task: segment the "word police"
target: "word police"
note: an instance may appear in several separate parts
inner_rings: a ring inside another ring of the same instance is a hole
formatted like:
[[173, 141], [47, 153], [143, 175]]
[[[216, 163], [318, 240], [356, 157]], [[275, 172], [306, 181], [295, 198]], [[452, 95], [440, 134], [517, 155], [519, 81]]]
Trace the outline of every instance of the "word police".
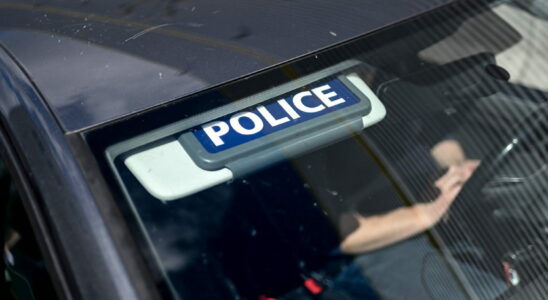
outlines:
[[223, 137], [233, 130], [240, 135], [247, 136], [259, 134], [265, 129], [265, 123], [272, 128], [287, 126], [287, 123], [302, 118], [308, 119], [315, 114], [322, 114], [325, 109], [337, 106], [346, 102], [346, 100], [338, 95], [329, 84], [326, 84], [307, 91], [303, 91], [296, 94], [291, 97], [286, 98], [291, 100], [281, 99], [265, 106], [261, 105], [250, 111], [241, 112], [233, 115], [226, 121], [217, 121], [206, 124], [202, 126], [203, 130], [214, 145], [218, 147], [225, 144]]

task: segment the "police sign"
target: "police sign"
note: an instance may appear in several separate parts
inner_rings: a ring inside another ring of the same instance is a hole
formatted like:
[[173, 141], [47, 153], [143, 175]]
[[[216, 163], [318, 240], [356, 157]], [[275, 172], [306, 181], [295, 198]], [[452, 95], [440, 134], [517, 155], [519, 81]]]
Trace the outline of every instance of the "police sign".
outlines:
[[239, 100], [235, 104], [228, 104], [213, 111], [207, 112], [196, 119], [203, 123], [195, 124], [178, 136], [178, 140], [197, 166], [204, 170], [213, 171], [228, 167], [237, 176], [247, 173], [277, 162], [345, 138], [378, 121], [384, 114], [377, 113], [385, 110], [374, 109], [382, 106], [369, 88], [355, 73], [349, 74], [334, 73], [330, 69], [287, 83]]
[[337, 79], [333, 79], [320, 85], [306, 89], [299, 89], [262, 104], [221, 118], [198, 127], [193, 130], [193, 134], [203, 147], [210, 153], [217, 153], [233, 147], [241, 145], [251, 141], [291, 127], [304, 122], [358, 103], [360, 99], [347, 88]]
[[127, 152], [124, 164], [151, 195], [163, 201], [178, 199], [235, 178], [240, 178], [283, 160], [303, 154], [346, 138], [382, 120], [386, 113], [384, 106], [369, 87], [356, 72], [344, 72], [358, 63], [350, 61], [240, 99], [235, 102], [224, 99], [228, 104], [216, 108], [195, 116], [110, 147], [108, 153], [112, 158]]

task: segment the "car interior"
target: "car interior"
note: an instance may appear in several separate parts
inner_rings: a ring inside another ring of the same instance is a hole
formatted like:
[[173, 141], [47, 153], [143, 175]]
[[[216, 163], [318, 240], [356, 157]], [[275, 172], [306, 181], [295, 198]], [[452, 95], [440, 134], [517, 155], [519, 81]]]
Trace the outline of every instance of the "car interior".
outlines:
[[55, 291], [30, 222], [28, 218], [23, 204], [15, 183], [3, 161], [0, 158], [0, 193], [2, 229], [3, 251], [1, 266], [3, 275], [1, 283], [2, 286], [0, 294], [2, 299], [11, 300], [23, 300], [58, 299]]
[[[528, 57], [541, 70], [544, 66], [542, 55], [527, 52], [536, 36], [522, 23], [512, 23], [512, 17], [526, 15], [533, 27], [547, 21], [538, 1], [519, 1], [518, 5], [508, 4], [451, 22], [443, 30], [429, 29], [418, 20], [398, 34], [399, 40], [358, 57], [364, 64], [357, 72], [377, 94], [387, 109], [387, 116], [378, 124], [312, 151], [175, 201], [161, 202], [148, 193], [123, 163], [123, 155], [114, 162], [124, 185], [124, 192], [117, 191], [121, 208], [133, 229], [153, 270], [160, 269], [157, 280], [164, 294], [174, 293], [183, 299], [252, 299], [256, 300], [329, 299], [381, 299], [386, 291], [380, 290], [371, 274], [359, 264], [367, 256], [346, 254], [340, 250], [341, 239], [356, 228], [355, 222], [341, 223], [341, 216], [350, 211], [366, 216], [380, 215], [397, 208], [435, 199], [439, 193], [433, 183], [448, 170], [432, 160], [432, 149], [442, 140], [458, 141], [467, 159], [481, 160], [480, 166], [466, 184], [449, 212], [436, 227], [420, 235], [446, 263], [465, 294], [482, 299], [493, 298], [470, 284], [474, 280], [463, 271], [465, 266], [472, 266], [500, 281], [506, 287], [496, 297], [505, 297], [513, 293], [516, 286], [538, 285], [537, 279], [545, 276], [546, 225], [547, 131], [546, 105], [548, 86], [544, 75], [520, 75]], [[4, 248], [2, 266], [4, 273], [2, 299], [54, 299], [54, 291], [21, 199], [6, 167], [0, 164], [0, 181]], [[408, 260], [417, 260], [416, 277], [421, 278], [430, 271], [426, 263], [409, 254]], [[507, 34], [504, 38], [490, 39], [497, 32], [480, 30], [485, 21]], [[398, 260], [391, 248], [374, 253], [371, 257]], [[386, 278], [397, 275], [397, 268], [379, 275]]]

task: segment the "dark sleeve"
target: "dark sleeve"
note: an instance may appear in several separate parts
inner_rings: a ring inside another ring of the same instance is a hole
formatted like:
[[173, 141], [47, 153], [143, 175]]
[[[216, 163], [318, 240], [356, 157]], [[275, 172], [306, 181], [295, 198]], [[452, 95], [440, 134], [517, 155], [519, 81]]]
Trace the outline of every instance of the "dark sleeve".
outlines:
[[341, 239], [344, 239], [353, 232], [359, 227], [359, 223], [356, 219], [354, 215], [354, 214], [348, 212], [340, 215], [339, 222], [338, 226], [340, 235], [341, 235]]
[[358, 228], [359, 223], [355, 216], [359, 215], [365, 217], [384, 214], [403, 205], [401, 200], [388, 180], [372, 158], [356, 140], [348, 139], [323, 151], [324, 156], [316, 164], [312, 164], [315, 168], [319, 163], [325, 169], [315, 170], [307, 177], [315, 191], [315, 195], [323, 208], [329, 212], [329, 215], [342, 240]]

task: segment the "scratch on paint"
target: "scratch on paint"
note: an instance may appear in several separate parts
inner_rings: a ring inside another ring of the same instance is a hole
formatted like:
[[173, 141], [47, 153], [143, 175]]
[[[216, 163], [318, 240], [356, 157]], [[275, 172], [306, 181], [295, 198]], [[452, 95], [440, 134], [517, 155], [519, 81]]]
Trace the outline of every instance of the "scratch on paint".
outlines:
[[144, 35], [145, 34], [160, 28], [165, 27], [170, 25], [172, 24], [167, 23], [166, 24], [156, 25], [158, 26], [153, 26], [144, 30], [143, 30], [124, 40], [124, 43], [128, 42], [128, 41], [136, 39]]

